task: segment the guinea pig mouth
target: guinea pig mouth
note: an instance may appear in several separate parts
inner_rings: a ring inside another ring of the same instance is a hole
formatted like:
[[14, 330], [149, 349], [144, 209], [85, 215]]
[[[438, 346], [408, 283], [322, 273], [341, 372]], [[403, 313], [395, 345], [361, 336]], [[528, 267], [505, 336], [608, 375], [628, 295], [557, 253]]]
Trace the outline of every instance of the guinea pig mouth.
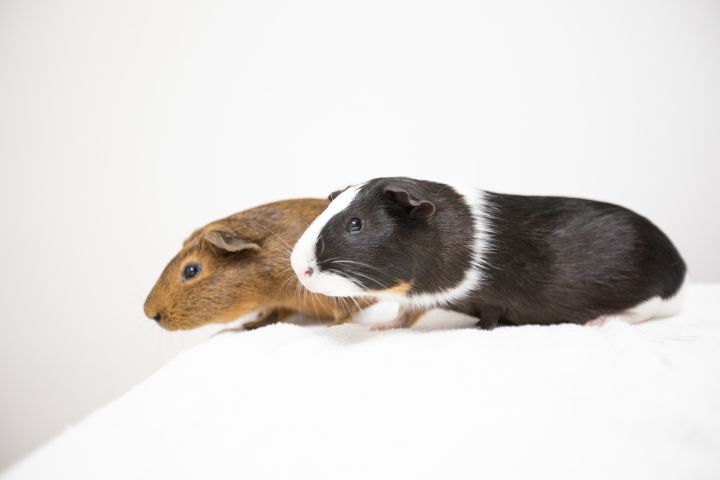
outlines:
[[177, 320], [166, 312], [157, 311], [159, 312], [151, 319], [155, 320], [156, 324], [162, 328], [169, 331], [178, 330], [184, 328], [175, 321]]
[[155, 319], [158, 326], [159, 326], [166, 330], [174, 330], [178, 327], [174, 327], [173, 324], [170, 319], [166, 316], [161, 316], [161, 318], [159, 319]]
[[168, 319], [164, 319], [157, 324], [167, 331], [187, 330], [191, 329], [196, 327], [196, 325], [188, 325], [171, 321]]

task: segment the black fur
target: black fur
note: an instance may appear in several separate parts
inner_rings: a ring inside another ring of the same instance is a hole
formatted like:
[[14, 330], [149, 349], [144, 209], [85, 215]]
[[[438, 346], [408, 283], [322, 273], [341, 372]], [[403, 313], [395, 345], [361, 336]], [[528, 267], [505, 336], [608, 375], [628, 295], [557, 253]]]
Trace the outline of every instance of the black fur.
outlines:
[[[470, 210], [460, 195], [447, 185], [404, 178], [382, 178], [367, 182], [348, 208], [331, 218], [321, 232], [315, 249], [319, 268], [349, 277], [367, 290], [384, 290], [412, 280], [412, 293], [431, 292], [441, 288], [449, 288], [460, 282], [470, 261], [473, 230]], [[417, 214], [419, 206], [411, 203], [420, 199], [431, 202], [436, 209], [443, 208], [429, 218]], [[347, 225], [351, 218], [360, 218], [364, 228], [358, 233], [347, 232]], [[407, 199], [397, 197], [400, 190], [407, 193]]]
[[521, 324], [583, 323], [599, 316], [621, 312], [653, 297], [670, 298], [678, 291], [686, 275], [685, 263], [668, 237], [646, 218], [620, 206], [594, 201], [570, 198], [506, 195], [486, 192], [485, 199], [490, 215], [491, 246], [483, 269], [486, 280], [471, 300], [454, 305], [454, 309], [484, 317], [484, 309], [495, 307], [501, 311], [497, 321], [502, 323]]
[[[686, 268], [681, 256], [667, 237], [647, 219], [625, 208], [606, 203], [572, 198], [507, 195], [485, 192], [484, 198], [490, 244], [479, 266], [471, 266], [474, 220], [464, 198], [447, 185], [404, 178], [380, 178], [366, 183], [348, 208], [331, 219], [321, 232], [316, 249], [319, 268], [346, 276], [368, 290], [385, 290], [406, 281], [412, 285], [409, 295], [437, 291], [458, 285], [468, 268], [480, 268], [483, 279], [479, 287], [465, 298], [443, 307], [480, 317], [479, 326], [490, 328], [499, 324], [531, 324], [584, 323], [599, 316], [621, 312], [655, 296], [667, 299], [677, 293], [685, 278]], [[363, 229], [357, 233], [347, 232], [346, 224], [354, 216], [363, 220]], [[430, 216], [414, 215], [422, 202], [430, 202], [434, 208], [425, 207], [424, 213], [434, 210]]]

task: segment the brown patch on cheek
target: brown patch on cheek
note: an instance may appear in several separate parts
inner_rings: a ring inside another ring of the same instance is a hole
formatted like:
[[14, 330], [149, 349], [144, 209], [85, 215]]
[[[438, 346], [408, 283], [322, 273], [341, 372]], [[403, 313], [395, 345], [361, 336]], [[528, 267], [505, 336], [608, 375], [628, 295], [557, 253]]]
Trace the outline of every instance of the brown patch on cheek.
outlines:
[[369, 290], [368, 293], [372, 295], [383, 294], [387, 294], [406, 295], [411, 289], [413, 285], [409, 282], [401, 282], [396, 285], [390, 288], [382, 290]]

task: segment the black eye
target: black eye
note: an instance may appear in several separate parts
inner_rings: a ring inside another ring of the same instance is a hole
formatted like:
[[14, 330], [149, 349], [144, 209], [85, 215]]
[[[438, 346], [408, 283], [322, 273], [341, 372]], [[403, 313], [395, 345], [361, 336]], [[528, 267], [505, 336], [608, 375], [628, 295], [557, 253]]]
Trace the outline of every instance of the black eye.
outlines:
[[193, 263], [186, 265], [183, 271], [183, 279], [190, 279], [194, 277], [198, 274], [200, 270], [200, 266], [197, 264], [191, 264]]
[[349, 222], [348, 223], [347, 228], [348, 232], [355, 233], [359, 232], [362, 228], [362, 222], [360, 219], [356, 218], [351, 218]]

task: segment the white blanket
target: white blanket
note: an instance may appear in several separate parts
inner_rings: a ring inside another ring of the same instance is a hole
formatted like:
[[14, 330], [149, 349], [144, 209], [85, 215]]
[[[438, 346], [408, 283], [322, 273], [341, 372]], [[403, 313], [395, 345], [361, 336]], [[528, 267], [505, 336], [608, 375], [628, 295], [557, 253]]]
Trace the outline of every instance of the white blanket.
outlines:
[[442, 478], [716, 479], [720, 478], [720, 287], [692, 286], [682, 315], [635, 326], [614, 322], [598, 328], [572, 325], [513, 327], [482, 331], [471, 328], [429, 329], [434, 325], [470, 323], [468, 318], [442, 312], [430, 313], [415, 329], [371, 333], [365, 326], [311, 327], [283, 324], [243, 333], [224, 333], [178, 356], [152, 377], [20, 462], [3, 476], [3, 480], [53, 478], [84, 479], [218, 479], [311, 478], [315, 479]]

